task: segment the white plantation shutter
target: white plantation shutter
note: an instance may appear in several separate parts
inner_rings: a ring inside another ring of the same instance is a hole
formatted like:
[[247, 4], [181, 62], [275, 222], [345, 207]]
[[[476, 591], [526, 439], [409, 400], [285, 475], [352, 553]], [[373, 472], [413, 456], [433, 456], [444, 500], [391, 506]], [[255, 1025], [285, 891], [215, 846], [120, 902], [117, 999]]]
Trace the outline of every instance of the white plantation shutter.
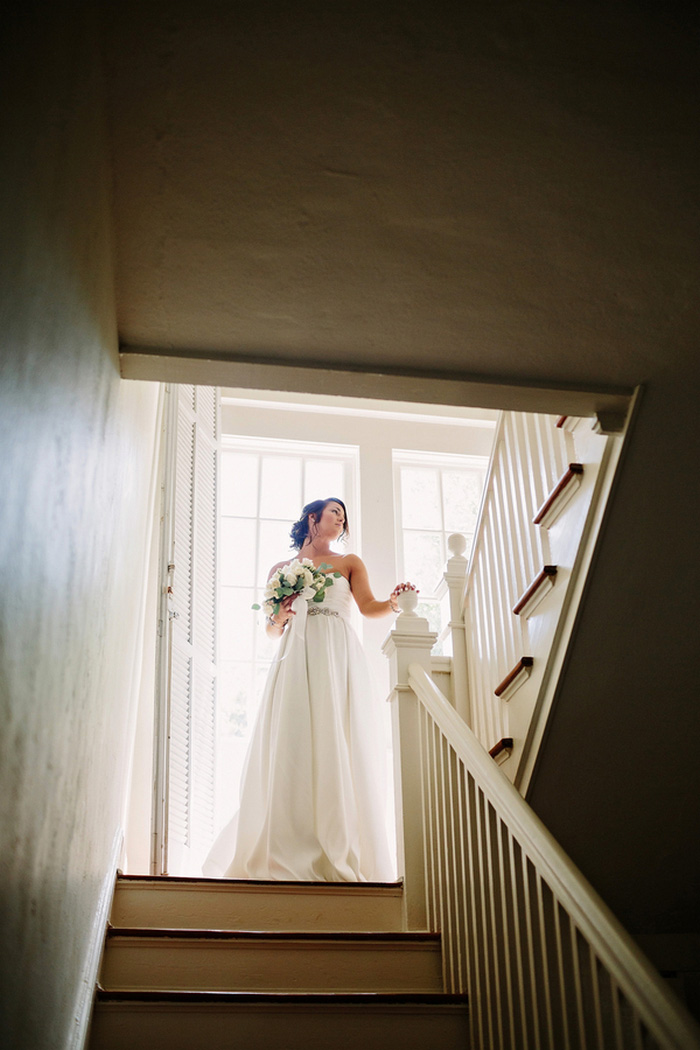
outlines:
[[169, 387], [170, 405], [164, 488], [162, 606], [159, 634], [159, 682], [161, 695], [157, 704], [156, 785], [153, 870], [157, 873], [196, 875], [214, 836], [214, 744], [216, 701], [216, 607], [217, 509], [219, 454], [219, 389], [182, 385]]

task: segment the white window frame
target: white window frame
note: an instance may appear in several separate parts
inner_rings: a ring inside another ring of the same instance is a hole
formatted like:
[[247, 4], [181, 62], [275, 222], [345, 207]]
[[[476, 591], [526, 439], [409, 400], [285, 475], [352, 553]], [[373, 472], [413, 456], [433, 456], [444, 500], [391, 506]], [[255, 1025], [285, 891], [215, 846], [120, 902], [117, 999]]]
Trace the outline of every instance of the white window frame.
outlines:
[[[393, 477], [395, 499], [395, 535], [397, 568], [400, 575], [406, 572], [404, 553], [404, 532], [402, 502], [401, 467], [432, 467], [439, 471], [441, 529], [437, 530], [426, 529], [421, 531], [440, 533], [442, 538], [442, 563], [445, 563], [447, 556], [446, 539], [453, 531], [444, 527], [444, 512], [442, 494], [442, 469], [456, 468], [481, 471], [485, 477], [488, 468], [489, 456], [439, 452], [424, 452], [416, 450], [392, 449]], [[434, 589], [431, 593], [421, 593], [421, 598], [430, 601], [438, 601], [437, 596]], [[474, 532], [465, 533], [469, 549], [474, 536]], [[440, 582], [438, 578], [434, 583], [436, 589]]]

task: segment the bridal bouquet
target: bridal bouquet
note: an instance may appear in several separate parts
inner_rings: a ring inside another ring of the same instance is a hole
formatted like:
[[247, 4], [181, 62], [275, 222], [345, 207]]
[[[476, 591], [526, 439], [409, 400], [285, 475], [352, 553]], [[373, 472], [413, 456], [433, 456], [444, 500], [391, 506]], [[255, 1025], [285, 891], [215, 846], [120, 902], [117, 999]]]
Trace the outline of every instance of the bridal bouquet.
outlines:
[[[280, 567], [266, 583], [262, 608], [268, 617], [276, 615], [284, 598], [293, 595], [298, 595], [310, 602], [322, 602], [327, 588], [333, 584], [333, 577], [337, 578], [341, 576], [340, 572], [327, 573], [332, 567], [324, 563], [316, 568], [310, 559], [294, 560], [290, 564]], [[257, 603], [251, 607], [258, 611], [262, 607]]]

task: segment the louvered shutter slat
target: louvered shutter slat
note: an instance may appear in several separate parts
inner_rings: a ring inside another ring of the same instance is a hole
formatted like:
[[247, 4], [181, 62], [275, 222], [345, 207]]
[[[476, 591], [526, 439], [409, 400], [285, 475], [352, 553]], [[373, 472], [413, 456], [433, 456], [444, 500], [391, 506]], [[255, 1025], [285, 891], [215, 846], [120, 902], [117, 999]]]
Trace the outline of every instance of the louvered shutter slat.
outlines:
[[216, 697], [217, 502], [218, 480], [218, 390], [184, 384], [176, 388], [177, 425], [173, 440], [174, 447], [172, 529], [172, 565], [171, 576], [169, 678], [166, 773], [166, 794], [163, 866], [170, 874], [195, 874], [213, 837]]

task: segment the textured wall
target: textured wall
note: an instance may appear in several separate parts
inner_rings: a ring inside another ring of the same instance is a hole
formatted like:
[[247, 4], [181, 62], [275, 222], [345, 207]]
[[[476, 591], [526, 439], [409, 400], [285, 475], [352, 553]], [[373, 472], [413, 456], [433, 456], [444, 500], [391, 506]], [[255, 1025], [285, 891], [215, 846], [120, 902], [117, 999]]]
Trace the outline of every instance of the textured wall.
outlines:
[[2, 97], [7, 104], [3, 158], [0, 413], [0, 917], [3, 947], [0, 963], [0, 1028], [3, 1044], [16, 1050], [57, 1050], [71, 1045], [98, 895], [108, 872], [120, 821], [136, 628], [140, 606], [156, 388], [119, 380], [109, 237], [109, 184], [99, 103], [100, 85], [92, 32], [80, 14], [57, 4], [34, 18], [29, 5], [8, 28]]
[[[700, 780], [697, 755], [700, 733], [697, 679], [697, 599], [700, 592], [700, 560], [698, 556], [697, 409], [700, 386], [697, 367], [689, 359], [686, 370], [661, 374], [646, 389], [596, 557], [573, 644], [528, 800], [630, 930], [636, 933], [700, 934]], [[700, 938], [695, 938], [695, 969], [700, 969]]]

